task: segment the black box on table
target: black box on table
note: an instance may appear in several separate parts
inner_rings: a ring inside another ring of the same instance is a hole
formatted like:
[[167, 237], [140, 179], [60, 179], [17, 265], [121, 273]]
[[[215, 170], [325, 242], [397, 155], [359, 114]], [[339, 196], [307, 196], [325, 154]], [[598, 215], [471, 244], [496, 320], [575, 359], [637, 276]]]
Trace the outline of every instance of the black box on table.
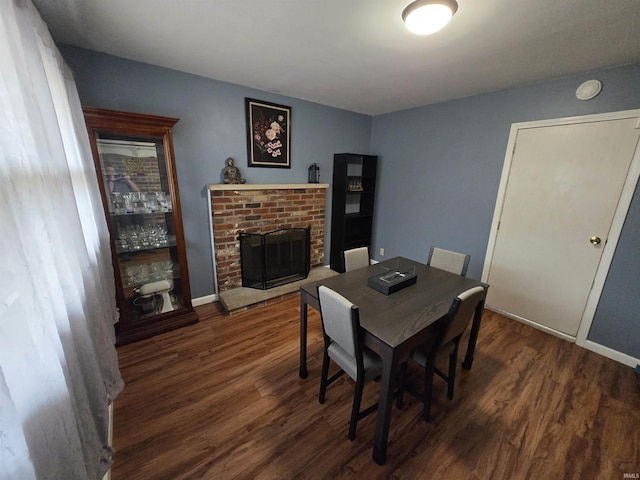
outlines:
[[368, 279], [368, 286], [386, 295], [393, 293], [416, 283], [417, 279], [417, 276], [415, 272], [415, 267], [409, 267], [411, 268], [400, 270], [391, 270], [387, 272], [373, 276]]

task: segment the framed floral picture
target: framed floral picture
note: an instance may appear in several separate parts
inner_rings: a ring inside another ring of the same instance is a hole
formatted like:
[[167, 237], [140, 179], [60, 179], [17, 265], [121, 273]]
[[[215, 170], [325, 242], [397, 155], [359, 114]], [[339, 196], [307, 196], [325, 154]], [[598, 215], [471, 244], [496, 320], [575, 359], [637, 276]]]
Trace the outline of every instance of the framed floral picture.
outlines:
[[245, 102], [248, 136], [248, 167], [267, 167], [290, 168], [291, 107], [275, 104], [253, 99], [246, 98]]

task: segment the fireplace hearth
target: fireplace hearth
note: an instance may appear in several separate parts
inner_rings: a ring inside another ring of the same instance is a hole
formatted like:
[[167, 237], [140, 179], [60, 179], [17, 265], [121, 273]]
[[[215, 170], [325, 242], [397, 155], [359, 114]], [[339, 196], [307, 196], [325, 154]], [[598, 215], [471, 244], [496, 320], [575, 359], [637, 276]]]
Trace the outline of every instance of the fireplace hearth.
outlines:
[[307, 278], [310, 270], [310, 250], [311, 238], [310, 227], [302, 228], [285, 228], [265, 233], [251, 233], [241, 232], [239, 236], [240, 247], [242, 286], [252, 288], [264, 290]]

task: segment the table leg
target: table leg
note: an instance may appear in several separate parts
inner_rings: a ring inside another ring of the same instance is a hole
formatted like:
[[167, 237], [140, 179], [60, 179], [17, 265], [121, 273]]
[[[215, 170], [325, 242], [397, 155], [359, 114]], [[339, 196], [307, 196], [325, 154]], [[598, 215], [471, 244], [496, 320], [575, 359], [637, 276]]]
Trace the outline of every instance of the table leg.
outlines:
[[484, 299], [476, 307], [473, 320], [470, 334], [469, 341], [466, 353], [465, 358], [462, 364], [463, 368], [470, 370], [473, 362], [476, 344], [478, 338], [484, 305]]
[[393, 351], [385, 351], [381, 356], [383, 363], [383, 370], [381, 375], [380, 396], [378, 405], [376, 429], [373, 453], [373, 459], [377, 464], [382, 465], [386, 462], [387, 454], [387, 445], [393, 399], [398, 367]]
[[307, 317], [308, 311], [307, 296], [306, 292], [301, 290], [300, 295], [300, 357], [299, 374], [300, 378], [307, 378], [308, 374], [306, 360], [307, 334]]

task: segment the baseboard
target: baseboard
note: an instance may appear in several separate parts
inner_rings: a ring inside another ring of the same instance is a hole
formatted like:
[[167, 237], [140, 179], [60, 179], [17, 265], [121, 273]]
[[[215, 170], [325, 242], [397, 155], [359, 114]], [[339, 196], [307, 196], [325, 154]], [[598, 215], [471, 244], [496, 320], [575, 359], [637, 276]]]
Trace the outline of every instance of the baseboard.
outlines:
[[192, 306], [195, 306], [194, 307], [203, 305], [217, 301], [218, 301], [218, 296], [215, 294], [211, 294], [213, 295], [209, 295], [192, 299]]
[[[587, 340], [584, 345], [577, 345], [603, 356], [633, 368], [640, 365], [640, 359], [631, 356], [596, 343], [592, 341]], [[528, 325], [532, 327], [571, 342], [575, 344], [576, 338], [563, 333], [509, 313], [501, 310], [487, 304], [486, 308], [512, 319]]]
[[552, 335], [572, 343], [576, 343], [576, 337], [564, 333], [546, 326], [542, 325], [506, 311], [502, 310], [491, 305], [485, 305], [485, 308], [491, 310], [511, 319], [530, 326], [536, 329]]
[[587, 340], [585, 343], [584, 348], [628, 366], [632, 368], [636, 368], [636, 366], [640, 364], [640, 359], [631, 356], [596, 343], [592, 341]]

